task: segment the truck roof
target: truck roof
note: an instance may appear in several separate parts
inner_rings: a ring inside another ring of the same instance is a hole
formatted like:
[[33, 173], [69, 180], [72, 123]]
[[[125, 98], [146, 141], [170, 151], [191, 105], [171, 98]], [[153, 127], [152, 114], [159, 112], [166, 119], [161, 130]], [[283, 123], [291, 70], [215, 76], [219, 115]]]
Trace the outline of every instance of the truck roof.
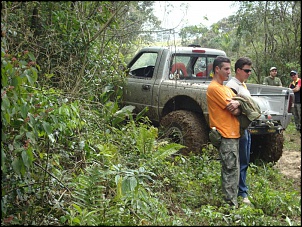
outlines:
[[174, 46], [165, 47], [163, 46], [153, 46], [151, 47], [146, 47], [141, 50], [143, 50], [156, 51], [166, 49], [176, 53], [184, 53], [191, 54], [192, 52], [209, 54], [226, 56], [226, 54], [225, 52], [221, 50], [208, 48], [200, 47], [186, 47], [178, 46], [180, 47]]

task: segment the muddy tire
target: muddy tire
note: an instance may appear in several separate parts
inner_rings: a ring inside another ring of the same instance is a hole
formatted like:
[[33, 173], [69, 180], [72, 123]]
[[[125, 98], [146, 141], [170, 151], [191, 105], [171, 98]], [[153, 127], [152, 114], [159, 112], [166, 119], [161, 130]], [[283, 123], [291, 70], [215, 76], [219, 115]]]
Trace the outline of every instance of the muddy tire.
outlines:
[[281, 158], [283, 149], [284, 139], [283, 133], [281, 134], [274, 134], [256, 135], [252, 135], [251, 154], [251, 161], [254, 162], [258, 159], [262, 160], [262, 161], [267, 163], [270, 162], [276, 162]]
[[163, 118], [160, 123], [160, 131], [163, 137], [168, 139], [171, 142], [178, 143], [186, 146], [186, 148], [181, 149], [179, 152], [184, 155], [188, 155], [191, 151], [196, 154], [200, 154], [203, 146], [207, 145], [209, 138], [208, 136], [209, 132], [208, 126], [203, 116], [190, 111], [182, 110], [178, 110], [170, 113]]

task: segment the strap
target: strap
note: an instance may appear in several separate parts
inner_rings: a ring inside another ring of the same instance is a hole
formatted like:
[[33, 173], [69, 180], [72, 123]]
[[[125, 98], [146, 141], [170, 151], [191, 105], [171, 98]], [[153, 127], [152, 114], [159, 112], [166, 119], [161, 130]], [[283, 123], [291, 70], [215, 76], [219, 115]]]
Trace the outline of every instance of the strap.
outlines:
[[239, 93], [233, 88], [230, 89], [236, 94]]

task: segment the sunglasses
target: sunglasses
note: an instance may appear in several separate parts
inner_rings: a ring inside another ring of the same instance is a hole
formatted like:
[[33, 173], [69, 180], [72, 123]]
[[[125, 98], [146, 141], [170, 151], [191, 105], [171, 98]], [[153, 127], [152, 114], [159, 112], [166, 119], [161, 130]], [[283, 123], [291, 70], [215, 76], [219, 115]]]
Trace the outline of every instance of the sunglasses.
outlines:
[[242, 70], [247, 73], [249, 73], [253, 71], [250, 69], [240, 69]]

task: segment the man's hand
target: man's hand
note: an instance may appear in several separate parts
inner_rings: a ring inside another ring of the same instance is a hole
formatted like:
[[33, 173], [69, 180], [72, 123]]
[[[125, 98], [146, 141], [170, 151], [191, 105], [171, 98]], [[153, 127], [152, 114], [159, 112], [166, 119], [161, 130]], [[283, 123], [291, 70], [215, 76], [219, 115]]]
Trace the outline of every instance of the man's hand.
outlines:
[[238, 109], [239, 105], [240, 105], [239, 101], [235, 100], [228, 100], [231, 102], [227, 104], [226, 109], [230, 111], [231, 112], [232, 112], [237, 109]]
[[239, 107], [240, 104], [239, 101], [230, 99], [227, 100], [231, 102], [228, 105], [227, 103], [226, 109], [231, 112], [231, 114], [235, 115], [236, 116], [240, 115], [241, 113], [241, 111]]
[[242, 113], [241, 112], [240, 108], [238, 108], [233, 111], [231, 111], [231, 115], [232, 114], [236, 116], [238, 116]]

